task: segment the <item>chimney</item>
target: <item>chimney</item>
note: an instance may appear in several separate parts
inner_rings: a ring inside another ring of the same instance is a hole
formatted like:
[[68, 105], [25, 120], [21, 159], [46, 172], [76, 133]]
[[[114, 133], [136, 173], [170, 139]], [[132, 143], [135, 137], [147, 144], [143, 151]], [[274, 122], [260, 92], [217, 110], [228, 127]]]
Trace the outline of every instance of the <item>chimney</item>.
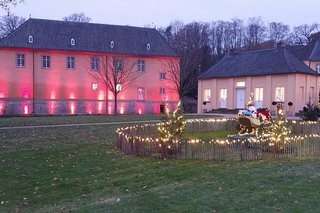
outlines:
[[234, 56], [235, 55], [237, 54], [237, 49], [235, 48], [230, 48], [229, 51], [230, 55]]

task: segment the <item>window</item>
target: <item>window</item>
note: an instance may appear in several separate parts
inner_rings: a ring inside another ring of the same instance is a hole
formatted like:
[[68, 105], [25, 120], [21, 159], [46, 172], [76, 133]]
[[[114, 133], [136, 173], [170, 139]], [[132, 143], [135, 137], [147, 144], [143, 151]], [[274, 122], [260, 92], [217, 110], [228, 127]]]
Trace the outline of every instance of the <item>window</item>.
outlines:
[[99, 57], [92, 57], [91, 60], [91, 70], [98, 71], [99, 69]]
[[284, 92], [284, 87], [276, 87], [275, 90], [275, 101], [279, 101], [284, 102], [284, 98], [285, 94], [284, 95], [285, 90]]
[[143, 60], [138, 60], [137, 67], [138, 65], [138, 72], [145, 72], [145, 61]]
[[255, 96], [254, 94], [255, 98], [255, 101], [263, 101], [263, 88], [255, 88]]
[[111, 41], [110, 44], [110, 48], [113, 49], [115, 45], [114, 46], [114, 41]]
[[222, 101], [226, 101], [227, 99], [227, 89], [220, 89], [220, 100]]
[[145, 99], [144, 88], [138, 88], [137, 91], [137, 100], [144, 100]]
[[122, 85], [118, 83], [117, 85], [116, 83], [116, 92], [120, 92], [122, 89]]
[[17, 57], [17, 67], [19, 67], [20, 68], [25, 67], [25, 55], [23, 54], [18, 54]]
[[220, 108], [227, 108], [227, 89], [223, 88], [224, 89], [220, 89]]
[[317, 64], [316, 66], [316, 70], [319, 74], [320, 72], [320, 64]]
[[42, 56], [42, 68], [50, 68], [50, 56]]
[[71, 45], [71, 46], [75, 46], [75, 39], [73, 38], [72, 37], [70, 41]]
[[29, 43], [33, 43], [33, 36], [29, 35], [28, 40]]
[[146, 49], [149, 51], [151, 49], [151, 45], [148, 43], [147, 42]]
[[75, 58], [73, 57], [67, 57], [67, 68], [70, 69], [74, 69], [75, 67]]
[[245, 87], [245, 82], [237, 82], [236, 85], [236, 87]]
[[166, 93], [165, 88], [160, 88], [160, 95], [165, 95]]
[[114, 67], [115, 71], [121, 72], [122, 70], [123, 72], [123, 60], [121, 59], [114, 59]]
[[166, 78], [166, 77], [165, 73], [160, 73], [160, 80], [165, 80]]
[[211, 89], [205, 89], [204, 92], [203, 100], [206, 102], [210, 102], [211, 100]]
[[92, 90], [94, 91], [98, 90], [98, 83], [92, 83]]

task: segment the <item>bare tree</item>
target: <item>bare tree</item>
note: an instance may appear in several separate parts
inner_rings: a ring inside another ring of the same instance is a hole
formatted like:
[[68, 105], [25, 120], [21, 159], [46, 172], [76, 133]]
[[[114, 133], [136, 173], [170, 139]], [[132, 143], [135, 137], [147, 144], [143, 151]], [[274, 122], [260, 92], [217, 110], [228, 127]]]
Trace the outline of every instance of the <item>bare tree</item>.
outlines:
[[85, 15], [86, 14], [82, 12], [80, 13], [74, 13], [68, 16], [64, 17], [63, 18], [64, 21], [75, 22], [89, 23], [91, 20], [91, 18]]
[[262, 17], [252, 17], [254, 18], [249, 18], [247, 27], [246, 28], [245, 48], [245, 49], [249, 50], [252, 49], [256, 49], [258, 45], [259, 44], [265, 41], [266, 35], [266, 27], [264, 23], [261, 18]]
[[26, 1], [24, 0], [0, 0], [0, 8], [1, 8], [9, 13], [10, 12], [10, 8], [11, 6], [15, 6], [19, 3], [23, 3]]
[[319, 28], [319, 25], [316, 23], [314, 23], [310, 25], [306, 24], [300, 25], [296, 27], [294, 27], [293, 31], [293, 35], [296, 43], [301, 45], [302, 44], [307, 44], [311, 42], [312, 40], [312, 39], [311, 35], [317, 32]]
[[15, 30], [22, 24], [26, 21], [26, 19], [22, 17], [16, 16], [13, 14], [7, 14], [9, 15], [2, 16], [0, 22], [0, 37], [2, 38], [8, 35]]
[[280, 22], [273, 22], [269, 23], [269, 40], [273, 42], [274, 44], [280, 42], [286, 43], [289, 36], [290, 29], [289, 25], [286, 25]]
[[94, 71], [90, 70], [89, 73], [93, 78], [105, 85], [108, 90], [111, 91], [114, 97], [114, 114], [117, 115], [117, 103], [118, 99], [117, 98], [119, 93], [127, 89], [129, 85], [141, 75], [141, 72], [138, 72], [136, 68], [136, 59], [131, 57], [115, 56], [108, 57], [106, 56], [99, 57], [94, 57], [90, 59], [96, 62], [91, 61], [91, 63], [95, 63], [95, 67]]
[[199, 23], [195, 22], [184, 26], [184, 28], [177, 32], [173, 39], [172, 44], [173, 48], [180, 57], [181, 79], [181, 87], [180, 96], [183, 97], [189, 96], [192, 97], [197, 97], [197, 78], [200, 73], [201, 69], [205, 69], [201, 64], [203, 57], [204, 52], [204, 48], [208, 48], [209, 44], [209, 25], [206, 23]]
[[168, 88], [171, 92], [176, 93], [179, 95], [179, 96], [181, 100], [183, 93], [181, 92], [187, 90], [183, 88], [182, 88], [180, 84], [182, 81], [182, 75], [180, 75], [180, 63], [179, 59], [173, 59], [169, 60], [161, 61], [162, 64], [161, 64], [163, 72], [165, 73], [166, 79], [168, 82], [169, 83]]

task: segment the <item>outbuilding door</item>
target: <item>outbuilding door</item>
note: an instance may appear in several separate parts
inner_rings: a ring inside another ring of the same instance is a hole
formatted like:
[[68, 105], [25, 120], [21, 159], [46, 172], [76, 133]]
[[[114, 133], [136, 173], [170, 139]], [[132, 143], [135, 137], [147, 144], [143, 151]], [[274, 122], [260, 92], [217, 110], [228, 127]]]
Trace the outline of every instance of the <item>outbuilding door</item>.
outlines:
[[236, 108], [239, 109], [244, 109], [245, 107], [245, 89], [241, 89], [243, 88], [239, 89], [236, 89], [236, 99], [237, 97], [236, 104]]

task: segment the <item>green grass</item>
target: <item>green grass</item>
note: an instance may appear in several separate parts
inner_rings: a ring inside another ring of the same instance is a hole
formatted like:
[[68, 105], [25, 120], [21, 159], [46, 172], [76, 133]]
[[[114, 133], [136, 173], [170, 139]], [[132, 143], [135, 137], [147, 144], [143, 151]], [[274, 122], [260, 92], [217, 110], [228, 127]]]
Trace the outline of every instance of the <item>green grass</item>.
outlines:
[[[318, 212], [320, 205], [319, 201], [320, 193], [320, 162], [320, 158], [300, 159], [287, 159], [275, 161], [228, 162], [173, 160], [161, 160], [127, 156], [122, 154], [115, 149], [115, 132], [117, 125], [97, 126], [63, 127], [43, 129], [28, 129], [0, 130], [0, 212], [32, 212], [185, 212]], [[50, 119], [58, 119], [49, 117], [47, 122], [51, 123]], [[14, 118], [18, 124], [20, 118]], [[72, 118], [63, 118], [67, 120]]]

